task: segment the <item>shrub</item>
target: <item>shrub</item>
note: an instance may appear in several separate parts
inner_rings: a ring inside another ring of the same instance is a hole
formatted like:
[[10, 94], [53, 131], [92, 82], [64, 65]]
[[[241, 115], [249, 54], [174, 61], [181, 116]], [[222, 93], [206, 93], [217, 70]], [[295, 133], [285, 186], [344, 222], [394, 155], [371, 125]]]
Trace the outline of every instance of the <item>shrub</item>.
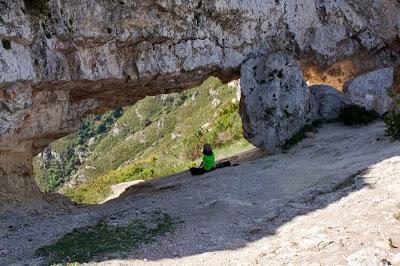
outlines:
[[136, 180], [147, 180], [176, 173], [185, 169], [192, 165], [192, 162], [181, 163], [172, 165], [171, 163], [158, 162], [153, 158], [149, 158], [151, 159], [136, 161], [133, 163], [112, 171], [103, 176], [89, 180], [89, 181], [74, 188], [66, 191], [65, 195], [69, 197], [74, 201], [78, 203], [95, 204], [105, 199], [111, 193], [111, 185]]
[[397, 112], [392, 111], [385, 117], [384, 121], [386, 125], [386, 134], [391, 137], [392, 141], [400, 140], [400, 113], [395, 113]]
[[191, 135], [187, 137], [183, 140], [185, 147], [183, 153], [184, 157], [193, 160], [200, 157], [202, 153], [201, 152], [202, 145], [205, 143], [209, 143], [215, 148], [231, 143], [244, 137], [243, 136], [242, 126], [238, 111], [239, 107], [238, 104], [228, 103], [221, 107], [221, 109], [211, 126], [211, 130], [203, 129], [199, 128]]
[[9, 40], [3, 39], [2, 41], [2, 45], [5, 50], [10, 50], [11, 48], [11, 42]]
[[150, 243], [154, 241], [157, 236], [164, 235], [175, 230], [177, 225], [181, 220], [170, 216], [157, 210], [152, 214], [150, 219], [144, 220], [132, 220], [129, 224], [122, 226], [111, 225], [108, 221], [103, 219], [91, 226], [75, 229], [50, 245], [44, 246], [35, 251], [36, 256], [45, 257], [44, 265], [78, 265], [79, 263], [90, 262], [96, 257], [123, 251], [128, 251], [143, 243]]
[[339, 121], [346, 125], [356, 125], [363, 124], [365, 125], [370, 123], [375, 120], [379, 117], [378, 113], [374, 110], [368, 110], [363, 107], [353, 105], [342, 107], [339, 114]]
[[391, 137], [392, 141], [400, 140], [400, 111], [399, 113], [400, 105], [400, 100], [398, 96], [399, 96], [396, 90], [392, 88], [388, 90], [388, 95], [392, 98], [394, 103], [391, 112], [385, 117], [384, 121], [386, 125], [386, 134]]
[[46, 15], [48, 14], [49, 7], [48, 4], [48, 0], [24, 0], [25, 6], [28, 11], [33, 15], [37, 16]]

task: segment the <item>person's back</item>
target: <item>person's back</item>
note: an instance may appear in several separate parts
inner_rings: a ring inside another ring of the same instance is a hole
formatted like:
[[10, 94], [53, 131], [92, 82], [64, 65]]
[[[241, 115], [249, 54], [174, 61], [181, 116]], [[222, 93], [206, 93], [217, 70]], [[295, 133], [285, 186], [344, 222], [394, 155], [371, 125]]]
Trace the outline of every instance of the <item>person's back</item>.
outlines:
[[205, 173], [213, 170], [217, 168], [220, 168], [227, 167], [231, 166], [231, 162], [229, 161], [222, 162], [216, 165], [215, 162], [215, 155], [212, 150], [212, 148], [210, 144], [205, 144], [203, 147], [203, 153], [202, 162], [199, 168], [194, 167], [190, 168], [190, 171], [192, 175], [201, 175]]
[[204, 154], [202, 158], [203, 164], [203, 168], [207, 171], [208, 171], [212, 170], [215, 166], [215, 156], [213, 152], [211, 151], [210, 153]]

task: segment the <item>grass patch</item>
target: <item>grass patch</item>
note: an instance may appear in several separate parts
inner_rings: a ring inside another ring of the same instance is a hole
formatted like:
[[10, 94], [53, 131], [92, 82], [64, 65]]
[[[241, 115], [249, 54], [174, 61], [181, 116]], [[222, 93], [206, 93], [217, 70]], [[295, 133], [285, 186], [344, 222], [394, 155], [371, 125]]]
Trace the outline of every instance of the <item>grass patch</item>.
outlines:
[[[174, 230], [177, 221], [166, 214], [158, 212], [153, 214], [153, 217], [151, 221], [136, 220], [125, 226], [121, 227], [111, 226], [106, 220], [101, 220], [92, 226], [76, 229], [65, 235], [59, 240], [53, 244], [42, 247], [35, 252], [36, 256], [46, 257], [45, 265], [58, 264], [65, 264], [77, 262], [82, 263], [89, 262], [97, 256], [109, 254], [113, 252], [127, 251], [138, 246], [140, 243], [150, 243], [157, 236], [163, 235]], [[149, 223], [155, 226], [148, 227]]]
[[372, 122], [378, 118], [379, 114], [374, 110], [367, 110], [366, 108], [354, 105], [350, 105], [342, 108], [341, 109], [338, 117], [339, 121], [346, 125], [358, 125], [362, 124], [366, 125]]
[[316, 121], [311, 124], [305, 126], [298, 131], [293, 137], [286, 141], [282, 147], [285, 150], [287, 150], [297, 144], [306, 137], [306, 133], [309, 132], [315, 132], [318, 127], [320, 126], [320, 122], [318, 121]]
[[223, 105], [210, 125], [210, 129], [199, 128], [192, 134], [183, 139], [184, 146], [183, 151], [185, 157], [191, 160], [195, 160], [201, 156], [201, 148], [204, 143], [210, 143], [215, 148], [230, 145], [243, 139], [243, 131], [240, 117], [239, 116], [239, 103], [228, 103]]
[[24, 0], [25, 7], [31, 14], [36, 16], [47, 15], [49, 12], [49, 8], [48, 4], [49, 0]]
[[9, 40], [5, 39], [4, 39], [0, 42], [2, 42], [2, 45], [5, 50], [10, 50], [11, 48], [11, 42]]
[[364, 170], [362, 170], [358, 172], [354, 174], [353, 174], [346, 178], [338, 184], [332, 189], [332, 192], [335, 192], [346, 188], [354, 185], [357, 177], [358, 177], [366, 173], [366, 171]]
[[159, 163], [153, 158], [149, 160], [141, 160], [112, 171], [105, 175], [97, 178], [92, 179], [76, 188], [65, 191], [65, 195], [72, 199], [74, 201], [78, 203], [95, 204], [100, 202], [106, 198], [111, 192], [111, 185], [137, 180], [147, 180], [176, 173], [184, 170], [193, 165], [191, 162], [179, 164]]
[[386, 135], [387, 135], [391, 137], [392, 141], [396, 141], [400, 140], [400, 113], [394, 112], [396, 111], [392, 111], [386, 116], [385, 116], [384, 120], [386, 127], [386, 131], [385, 129]]

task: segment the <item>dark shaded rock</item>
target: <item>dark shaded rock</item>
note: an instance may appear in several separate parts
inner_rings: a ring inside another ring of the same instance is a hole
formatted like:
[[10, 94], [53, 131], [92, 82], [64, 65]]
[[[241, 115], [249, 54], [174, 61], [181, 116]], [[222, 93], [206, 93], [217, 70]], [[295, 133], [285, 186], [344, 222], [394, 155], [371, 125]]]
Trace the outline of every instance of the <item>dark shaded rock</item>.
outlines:
[[328, 85], [315, 85], [310, 87], [311, 94], [314, 100], [315, 110], [315, 116], [314, 120], [320, 120], [327, 121], [332, 120], [337, 118], [339, 114], [341, 108], [345, 105], [344, 100], [344, 95], [340, 92], [334, 88]]

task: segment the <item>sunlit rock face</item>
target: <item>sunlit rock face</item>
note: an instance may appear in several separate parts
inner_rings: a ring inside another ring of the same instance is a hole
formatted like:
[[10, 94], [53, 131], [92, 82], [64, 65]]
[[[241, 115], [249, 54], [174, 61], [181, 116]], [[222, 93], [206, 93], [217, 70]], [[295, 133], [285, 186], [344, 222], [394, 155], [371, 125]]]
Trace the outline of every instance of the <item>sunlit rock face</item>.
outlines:
[[393, 101], [388, 94], [388, 89], [393, 89], [393, 84], [394, 72], [393, 68], [383, 68], [372, 72], [367, 73], [356, 78], [348, 82], [345, 87], [344, 92], [346, 99], [347, 104], [353, 104], [358, 105], [370, 110], [375, 110], [378, 114], [382, 115], [388, 112], [392, 108]]
[[304, 126], [313, 122], [315, 116], [312, 96], [302, 74], [299, 62], [289, 55], [285, 54], [273, 54], [270, 56], [260, 56], [250, 59], [243, 64], [241, 74], [241, 86], [242, 90], [241, 105], [241, 115], [243, 123], [245, 137], [254, 145], [271, 151], [281, 146]]
[[[218, 0], [143, 1], [133, 0], [111, 1], [70, 0], [49, 2], [49, 10], [40, 15], [33, 15], [21, 1], [6, 0], [0, 2], [0, 130], [0, 152], [2, 156], [21, 150], [28, 154], [27, 159], [44, 149], [48, 142], [76, 130], [82, 118], [89, 113], [100, 113], [116, 107], [133, 103], [147, 95], [154, 95], [183, 90], [197, 85], [210, 75], [215, 75], [226, 81], [238, 78], [241, 65], [250, 55], [280, 53], [289, 53], [294, 55], [300, 63], [306, 80], [315, 84], [325, 83], [341, 89], [345, 81], [358, 75], [384, 67], [397, 67], [399, 63], [399, 52], [400, 3], [396, 0], [341, 0], [305, 0], [301, 1], [285, 0], [268, 1]], [[7, 180], [12, 177], [2, 165], [6, 160], [2, 159], [0, 186], [5, 192], [0, 194], [0, 203], [14, 189]], [[17, 203], [24, 200], [16, 194], [10, 201]], [[24, 174], [23, 180], [32, 179], [30, 174]]]
[[[191, 1], [187, 0], [139, 1], [130, 0], [118, 1], [50, 1], [49, 12], [40, 18], [30, 15], [21, 1], [2, 1], [0, 35], [11, 42], [11, 49], [1, 49], [0, 59], [2, 70], [0, 82], [14, 82], [18, 80], [53, 81], [116, 79], [126, 80], [127, 86], [139, 86], [135, 81], [141, 80], [142, 87], [146, 85], [154, 90], [164, 88], [156, 78], [171, 75], [171, 87], [179, 88], [198, 82], [206, 76], [216, 72], [231, 78], [230, 72], [236, 70], [250, 53], [290, 52], [295, 52], [305, 67], [307, 80], [335, 78], [337, 85], [357, 73], [383, 65], [396, 65], [398, 60], [396, 51], [398, 31], [400, 24], [400, 3], [395, 0], [377, 0], [357, 1], [353, 0], [333, 1], [327, 0], [321, 1], [309, 0], [251, 1], [227, 0]], [[183, 77], [179, 81], [172, 78], [190, 71], [196, 71], [196, 82]], [[79, 90], [79, 83], [70, 88]], [[314, 77], [312, 73], [319, 74], [320, 78]]]

